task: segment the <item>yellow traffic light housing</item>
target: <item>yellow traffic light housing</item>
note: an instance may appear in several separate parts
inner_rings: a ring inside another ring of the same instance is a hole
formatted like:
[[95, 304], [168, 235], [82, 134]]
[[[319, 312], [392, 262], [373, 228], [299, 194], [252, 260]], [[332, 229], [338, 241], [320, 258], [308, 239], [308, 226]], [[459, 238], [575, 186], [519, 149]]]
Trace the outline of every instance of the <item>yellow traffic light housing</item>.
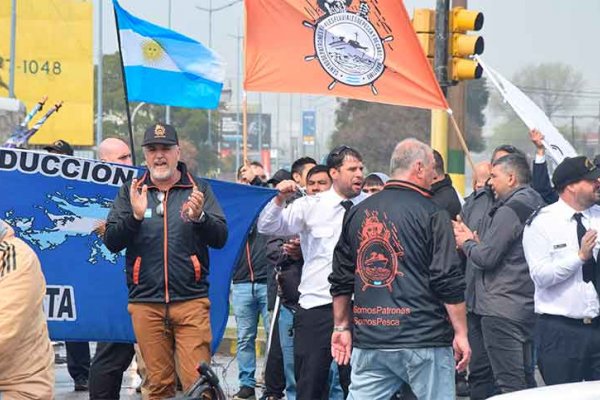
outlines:
[[475, 60], [459, 58], [452, 58], [450, 70], [451, 70], [450, 78], [454, 81], [458, 81], [472, 79], [477, 79], [481, 78], [483, 70], [481, 66]]
[[466, 9], [462, 7], [455, 7], [451, 10], [450, 17], [450, 29], [452, 33], [456, 32], [479, 31], [483, 26], [484, 21], [484, 17], [483, 13], [476, 11]]
[[475, 35], [467, 35], [466, 31], [478, 31], [483, 27], [484, 19], [483, 13], [459, 7], [456, 7], [451, 10], [450, 17], [450, 24], [449, 51], [451, 58], [449, 69], [449, 78], [454, 81], [470, 79], [479, 79], [482, 74], [482, 69], [475, 60], [469, 59], [474, 55], [478, 55], [483, 53], [484, 49], [484, 41], [483, 37]]
[[434, 42], [435, 28], [435, 10], [431, 9], [415, 9], [412, 23], [418, 39], [425, 54], [432, 65], [433, 65], [433, 60], [435, 48]]

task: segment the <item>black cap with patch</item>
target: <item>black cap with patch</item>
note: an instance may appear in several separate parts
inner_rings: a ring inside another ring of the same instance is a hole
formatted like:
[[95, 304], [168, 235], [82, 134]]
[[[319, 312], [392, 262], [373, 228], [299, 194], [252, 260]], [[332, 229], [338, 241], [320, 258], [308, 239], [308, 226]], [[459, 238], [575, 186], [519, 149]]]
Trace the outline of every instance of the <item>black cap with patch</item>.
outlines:
[[158, 123], [151, 126], [145, 131], [142, 146], [150, 145], [154, 144], [173, 145], [178, 145], [178, 140], [177, 133], [174, 127], [170, 125]]
[[552, 181], [556, 189], [560, 191], [561, 190], [568, 185], [583, 180], [596, 180], [600, 178], [600, 169], [588, 158], [584, 156], [577, 156], [579, 157], [566, 158], [557, 166], [552, 177]]
[[284, 169], [279, 169], [267, 182], [267, 184], [270, 184], [275, 186], [284, 180], [291, 180], [292, 176], [290, 172]]
[[74, 154], [73, 149], [69, 143], [63, 140], [58, 140], [51, 145], [44, 147], [44, 150], [55, 153], [59, 154], [68, 155], [72, 156]]

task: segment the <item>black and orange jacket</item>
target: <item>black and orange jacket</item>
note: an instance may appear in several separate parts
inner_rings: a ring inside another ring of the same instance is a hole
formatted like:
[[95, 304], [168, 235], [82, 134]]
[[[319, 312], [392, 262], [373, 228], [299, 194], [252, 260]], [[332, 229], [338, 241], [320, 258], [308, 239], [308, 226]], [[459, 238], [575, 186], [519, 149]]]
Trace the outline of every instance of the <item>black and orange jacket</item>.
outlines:
[[373, 195], [350, 209], [345, 217], [342, 232], [333, 257], [333, 271], [329, 278], [332, 296], [354, 295], [352, 321], [355, 347], [367, 349], [390, 349], [424, 347], [450, 346], [453, 339], [453, 332], [444, 304], [456, 304], [464, 301], [465, 284], [449, 215], [432, 201], [430, 192], [411, 183], [398, 180], [389, 180], [382, 191]]
[[[165, 303], [207, 297], [208, 293], [209, 253], [207, 248], [222, 248], [226, 243], [228, 231], [223, 212], [209, 184], [204, 180], [192, 177], [187, 171], [186, 165], [180, 162], [177, 167], [181, 173], [181, 179], [165, 193], [162, 206], [158, 198], [159, 190], [152, 182], [148, 172], [140, 179], [140, 185], [144, 184], [148, 185], [148, 204], [144, 218], [141, 222], [134, 218], [130, 202], [130, 182], [126, 182], [121, 188], [109, 213], [103, 241], [111, 252], [118, 252], [126, 248], [126, 271], [130, 302], [144, 302]], [[182, 211], [195, 185], [204, 195], [204, 215], [199, 222], [191, 222]], [[161, 214], [159, 207], [165, 209]]]
[[257, 283], [266, 284], [267, 280], [269, 261], [267, 258], [267, 241], [268, 237], [259, 233], [255, 225], [253, 225], [246, 242], [244, 249], [236, 265], [232, 280], [234, 284], [243, 283]]

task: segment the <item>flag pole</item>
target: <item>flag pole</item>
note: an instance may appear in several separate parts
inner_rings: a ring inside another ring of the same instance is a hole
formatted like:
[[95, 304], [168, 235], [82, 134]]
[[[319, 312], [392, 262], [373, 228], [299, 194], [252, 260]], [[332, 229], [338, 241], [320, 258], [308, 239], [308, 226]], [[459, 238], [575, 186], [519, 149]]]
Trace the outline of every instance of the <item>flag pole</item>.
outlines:
[[447, 111], [455, 131], [460, 144], [462, 148], [473, 171], [475, 171], [475, 164], [471, 156], [465, 140], [463, 135], [459, 127], [451, 109], [448, 109]]
[[[131, 150], [132, 161], [133, 165], [136, 165], [135, 149], [131, 118], [126, 80], [126, 78], [122, 53], [120, 32], [117, 11], [113, 3], [113, 8], [115, 17], [118, 45], [119, 53], [119, 57], [122, 75], [123, 84], [124, 92], [124, 98], [125, 102], [128, 125], [129, 138]], [[98, 118], [102, 118], [99, 115]]]
[[243, 93], [243, 100], [242, 111], [243, 115], [242, 126], [243, 130], [242, 139], [242, 147], [244, 164], [248, 161], [248, 155], [247, 140], [248, 142], [247, 133], [247, 95], [245, 91]]

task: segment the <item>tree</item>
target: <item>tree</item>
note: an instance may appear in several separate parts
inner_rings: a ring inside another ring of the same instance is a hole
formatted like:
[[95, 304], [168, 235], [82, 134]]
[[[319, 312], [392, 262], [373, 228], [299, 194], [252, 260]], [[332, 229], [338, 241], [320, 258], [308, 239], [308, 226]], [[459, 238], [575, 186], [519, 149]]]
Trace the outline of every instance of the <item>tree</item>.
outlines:
[[485, 116], [484, 111], [487, 107], [490, 94], [487, 85], [486, 79], [480, 79], [476, 80], [470, 80], [466, 82], [466, 123], [465, 132], [467, 145], [470, 151], [477, 152], [482, 152], [485, 148], [485, 144], [482, 135], [482, 130], [485, 123]]
[[374, 103], [351, 99], [349, 100], [340, 100], [340, 105], [336, 113], [336, 129], [331, 138], [331, 147], [342, 144], [346, 144], [359, 150], [366, 166], [371, 171], [382, 171], [387, 173], [389, 169], [389, 161], [393, 150], [398, 141], [408, 137], [414, 137], [426, 142], [429, 140], [430, 120], [430, 112], [425, 110]]
[[[395, 146], [400, 140], [410, 137], [414, 137], [427, 143], [430, 141], [430, 134], [431, 126], [429, 110], [395, 106], [361, 101], [360, 100], [339, 100], [339, 107], [336, 113], [336, 130], [333, 134], [331, 140], [332, 147], [343, 143], [355, 147], [360, 151], [369, 170], [376, 171], [388, 171], [390, 157]], [[489, 94], [484, 80], [468, 82], [466, 107], [467, 117], [466, 138], [469, 148], [473, 151], [481, 151], [484, 147], [482, 136], [482, 128], [485, 123], [485, 118], [483, 112], [488, 102]]]
[[[582, 90], [584, 84], [583, 75], [578, 71], [569, 65], [560, 63], [545, 63], [541, 64], [525, 66], [514, 74], [511, 81], [527, 94], [546, 114], [550, 118], [561, 113], [570, 113], [578, 104], [578, 99], [575, 92]], [[523, 146], [528, 146], [530, 142], [527, 133], [527, 128], [510, 106], [504, 103], [497, 93], [492, 98], [492, 108], [493, 112], [500, 115], [502, 121], [494, 129], [490, 144], [504, 144], [509, 143], [518, 147]], [[570, 131], [565, 137], [569, 141], [573, 139]]]

